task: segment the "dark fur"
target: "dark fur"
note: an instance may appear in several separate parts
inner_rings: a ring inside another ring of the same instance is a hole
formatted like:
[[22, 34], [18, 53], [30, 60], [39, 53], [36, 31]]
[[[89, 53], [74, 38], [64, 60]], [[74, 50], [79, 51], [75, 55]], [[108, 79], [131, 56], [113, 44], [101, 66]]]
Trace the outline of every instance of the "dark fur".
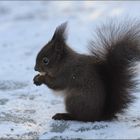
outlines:
[[[85, 55], [79, 54], [74, 51], [67, 45], [66, 40], [66, 22], [58, 27], [57, 28], [51, 40], [42, 49], [37, 56], [35, 69], [40, 72], [46, 72], [45, 76], [37, 75], [34, 79], [34, 83], [37, 85], [45, 84], [50, 88], [54, 90], [64, 90], [65, 96], [65, 101], [66, 109], [68, 113], [56, 114], [52, 119], [63, 120], [68, 120], [91, 121], [110, 120], [115, 117], [116, 113], [120, 113], [133, 101], [133, 97], [131, 93], [135, 89], [136, 83], [134, 80], [135, 74], [133, 69], [133, 62], [139, 60], [140, 56], [140, 25], [138, 22], [134, 24], [122, 24], [114, 25], [113, 23], [106, 26], [103, 25], [98, 31], [95, 40], [97, 41], [92, 41], [90, 47], [92, 54], [90, 55]], [[42, 59], [47, 56], [50, 59], [49, 64], [45, 65], [42, 61]]]

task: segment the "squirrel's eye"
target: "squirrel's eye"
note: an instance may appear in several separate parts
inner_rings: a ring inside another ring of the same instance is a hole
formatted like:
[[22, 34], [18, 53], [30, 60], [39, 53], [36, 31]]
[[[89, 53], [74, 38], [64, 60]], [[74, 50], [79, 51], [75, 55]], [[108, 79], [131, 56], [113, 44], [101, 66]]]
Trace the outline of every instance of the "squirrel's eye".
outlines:
[[46, 57], [44, 57], [42, 61], [43, 61], [43, 63], [47, 65], [49, 63], [49, 59]]

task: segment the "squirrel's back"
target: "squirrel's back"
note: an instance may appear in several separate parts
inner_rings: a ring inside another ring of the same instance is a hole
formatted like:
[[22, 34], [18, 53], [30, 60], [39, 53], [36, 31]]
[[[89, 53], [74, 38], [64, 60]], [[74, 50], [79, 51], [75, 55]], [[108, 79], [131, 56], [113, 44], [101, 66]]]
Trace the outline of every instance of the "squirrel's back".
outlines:
[[91, 43], [91, 51], [97, 62], [96, 64], [101, 78], [103, 81], [106, 93], [105, 104], [104, 106], [103, 119], [111, 119], [115, 117], [116, 113], [122, 113], [126, 107], [128, 107], [129, 103], [133, 102], [134, 98], [133, 93], [131, 93], [135, 90], [137, 83], [134, 79], [136, 75], [134, 68], [135, 61], [140, 60], [140, 22], [137, 21], [133, 22], [128, 21], [128, 22], [118, 24], [112, 23], [107, 24], [109, 25], [104, 25], [97, 31], [97, 35], [94, 42], [93, 40]]

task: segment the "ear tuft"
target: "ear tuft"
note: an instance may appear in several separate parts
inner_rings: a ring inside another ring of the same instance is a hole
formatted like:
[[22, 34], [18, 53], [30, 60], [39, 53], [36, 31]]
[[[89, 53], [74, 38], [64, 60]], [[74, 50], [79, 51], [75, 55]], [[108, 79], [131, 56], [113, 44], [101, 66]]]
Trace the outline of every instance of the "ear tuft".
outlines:
[[54, 34], [52, 38], [53, 41], [64, 41], [65, 42], [67, 38], [66, 27], [67, 29], [67, 22], [65, 22], [63, 23], [57, 27]]

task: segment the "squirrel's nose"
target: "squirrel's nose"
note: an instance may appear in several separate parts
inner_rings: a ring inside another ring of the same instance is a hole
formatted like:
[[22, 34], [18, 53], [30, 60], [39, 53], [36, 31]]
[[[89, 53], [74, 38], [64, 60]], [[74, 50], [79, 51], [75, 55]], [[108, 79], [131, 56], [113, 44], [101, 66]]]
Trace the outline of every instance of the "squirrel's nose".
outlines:
[[38, 71], [39, 70], [37, 66], [35, 66], [34, 69], [36, 71]]

